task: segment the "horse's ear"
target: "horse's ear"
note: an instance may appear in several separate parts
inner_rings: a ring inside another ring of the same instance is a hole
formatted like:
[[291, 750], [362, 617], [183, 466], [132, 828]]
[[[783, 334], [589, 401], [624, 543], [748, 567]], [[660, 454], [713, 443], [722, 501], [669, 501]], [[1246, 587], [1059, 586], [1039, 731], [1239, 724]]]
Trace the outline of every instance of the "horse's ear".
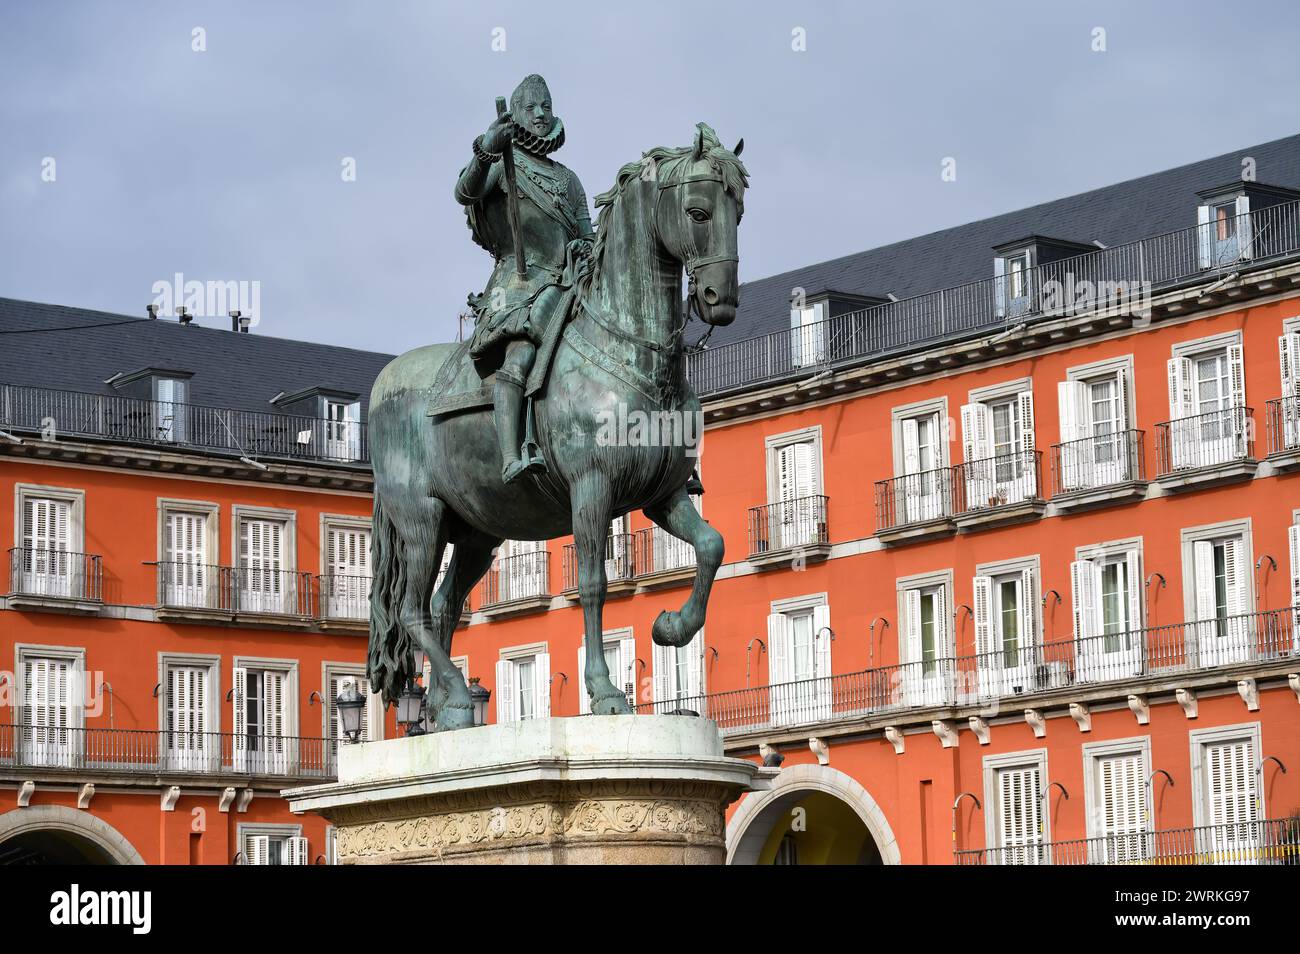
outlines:
[[744, 141], [743, 137], [739, 139], [736, 145], [732, 151], [734, 156], [739, 157], [743, 151], [744, 145]]
[[703, 123], [697, 125], [697, 133], [694, 142], [692, 160], [696, 161], [700, 159], [704, 156], [706, 148], [704, 131], [705, 127]]

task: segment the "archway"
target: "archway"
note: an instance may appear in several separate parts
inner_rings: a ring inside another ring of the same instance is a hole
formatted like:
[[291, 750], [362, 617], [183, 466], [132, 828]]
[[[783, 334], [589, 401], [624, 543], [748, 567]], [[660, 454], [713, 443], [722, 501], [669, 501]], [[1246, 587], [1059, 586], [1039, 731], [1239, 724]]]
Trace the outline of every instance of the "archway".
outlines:
[[899, 864], [899, 847], [885, 817], [870, 794], [851, 777], [830, 767], [813, 764], [793, 766], [781, 771], [770, 790], [746, 795], [728, 826], [728, 864]]
[[47, 805], [13, 810], [0, 817], [0, 865], [53, 865], [86, 864], [93, 865], [144, 864], [144, 860], [126, 838], [110, 825], [84, 811], [61, 806]]

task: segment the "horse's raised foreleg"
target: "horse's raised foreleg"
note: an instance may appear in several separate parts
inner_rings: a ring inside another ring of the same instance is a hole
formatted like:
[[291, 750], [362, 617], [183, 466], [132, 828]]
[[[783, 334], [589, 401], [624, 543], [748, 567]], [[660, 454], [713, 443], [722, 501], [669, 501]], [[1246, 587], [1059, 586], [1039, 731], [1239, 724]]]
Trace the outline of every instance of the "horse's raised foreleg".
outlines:
[[604, 654], [602, 622], [607, 582], [605, 568], [606, 543], [611, 517], [611, 494], [608, 479], [603, 473], [592, 471], [574, 482], [571, 494], [575, 545], [579, 575], [579, 595], [584, 617], [585, 687], [591, 701], [591, 711], [595, 714], [617, 714], [630, 712], [630, 707], [625, 694], [611, 682]]
[[466, 596], [491, 565], [494, 551], [501, 541], [470, 530], [466, 535], [456, 542], [444, 579], [432, 598], [430, 611], [438, 641], [438, 652], [429, 654], [433, 685], [429, 688], [428, 703], [430, 715], [440, 730], [467, 727], [473, 724], [472, 704], [465, 679], [450, 657], [452, 639]]
[[675, 537], [693, 545], [696, 557], [697, 571], [690, 596], [680, 611], [662, 611], [652, 626], [652, 638], [657, 644], [678, 647], [687, 645], [703, 625], [710, 592], [724, 553], [724, 542], [721, 534], [702, 518], [683, 488], [662, 504], [643, 511], [651, 520]]

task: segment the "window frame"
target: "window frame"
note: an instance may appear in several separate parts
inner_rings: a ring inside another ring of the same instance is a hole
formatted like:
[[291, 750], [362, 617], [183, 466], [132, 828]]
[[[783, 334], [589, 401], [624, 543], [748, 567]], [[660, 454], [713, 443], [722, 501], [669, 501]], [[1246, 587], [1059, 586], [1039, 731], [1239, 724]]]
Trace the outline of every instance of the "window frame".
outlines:
[[810, 496], [824, 496], [824, 467], [822, 425], [816, 424], [801, 429], [783, 432], [765, 437], [764, 445], [766, 484], [766, 505], [770, 506], [780, 503], [779, 494], [780, 485], [777, 461], [777, 456], [781, 450], [788, 446], [802, 443], [811, 443], [813, 462], [811, 470], [814, 484]]
[[1001, 770], [1033, 766], [1038, 768], [1044, 802], [1041, 807], [1043, 830], [1039, 844], [1044, 852], [1052, 840], [1051, 836], [1050, 783], [1048, 749], [1044, 747], [986, 756], [982, 758], [982, 770], [985, 801], [985, 845], [987, 851], [1000, 851], [1006, 847], [1002, 842], [1000, 827], [1001, 808], [999, 799], [998, 774]]
[[1102, 810], [1098, 788], [1100, 777], [1097, 763], [1103, 758], [1124, 755], [1137, 751], [1141, 759], [1143, 775], [1143, 797], [1145, 801], [1145, 813], [1143, 833], [1153, 832], [1155, 816], [1151, 781], [1152, 765], [1150, 736], [1136, 736], [1088, 743], [1082, 745], [1085, 795], [1086, 837], [1090, 839], [1105, 837], [1101, 824]]
[[54, 500], [70, 504], [69, 513], [69, 553], [85, 553], [85, 527], [86, 493], [84, 489], [29, 483], [14, 483], [14, 548], [24, 548], [24, 522], [25, 502], [29, 499]]
[[1257, 819], [1267, 819], [1266, 797], [1267, 793], [1262, 777], [1262, 768], [1264, 756], [1262, 745], [1262, 722], [1256, 721], [1189, 731], [1190, 769], [1193, 782], [1193, 827], [1200, 828], [1214, 824], [1207, 816], [1209, 809], [1209, 794], [1204, 783], [1204, 750], [1207, 745], [1247, 738], [1252, 741], [1255, 764], [1252, 768], [1257, 808]]

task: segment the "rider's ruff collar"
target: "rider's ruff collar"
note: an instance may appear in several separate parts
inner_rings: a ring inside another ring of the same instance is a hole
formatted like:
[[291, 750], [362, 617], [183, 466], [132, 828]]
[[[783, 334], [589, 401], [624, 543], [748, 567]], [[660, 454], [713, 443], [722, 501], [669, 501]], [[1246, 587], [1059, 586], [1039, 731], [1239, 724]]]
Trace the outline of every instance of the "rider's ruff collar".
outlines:
[[563, 124], [559, 118], [555, 116], [551, 131], [544, 137], [528, 131], [513, 120], [513, 141], [518, 147], [535, 156], [546, 156], [560, 148], [564, 143], [565, 137]]

